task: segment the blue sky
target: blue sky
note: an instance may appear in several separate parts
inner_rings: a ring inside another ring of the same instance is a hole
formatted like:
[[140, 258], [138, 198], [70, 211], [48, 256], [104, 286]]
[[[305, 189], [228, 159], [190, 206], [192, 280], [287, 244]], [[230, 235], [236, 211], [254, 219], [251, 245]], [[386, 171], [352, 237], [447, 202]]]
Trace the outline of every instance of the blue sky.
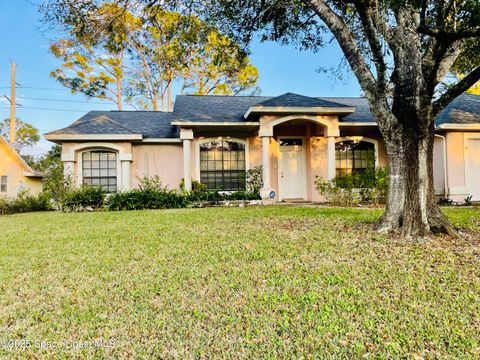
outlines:
[[[35, 126], [43, 133], [66, 126], [90, 110], [108, 110], [116, 108], [107, 102], [96, 99], [89, 100], [81, 94], [73, 94], [50, 77], [49, 73], [60, 64], [48, 51], [49, 40], [56, 35], [41, 30], [40, 16], [35, 7], [25, 0], [1, 0], [0, 5], [0, 97], [0, 119], [9, 118], [9, 110], [7, 100], [3, 98], [4, 94], [9, 95], [10, 73], [10, 59], [17, 63], [17, 82], [21, 85], [17, 89], [17, 103], [23, 105], [17, 108], [17, 116]], [[300, 52], [292, 48], [272, 43], [253, 43], [252, 48], [251, 62], [259, 69], [260, 77], [258, 85], [262, 95], [279, 95], [288, 91], [311, 96], [359, 96], [361, 92], [357, 82], [353, 75], [348, 76], [346, 80], [341, 81], [328, 74], [321, 74], [315, 70], [319, 67], [331, 68], [339, 65], [342, 53], [336, 44], [330, 45], [318, 53]], [[43, 139], [30, 153], [39, 155], [47, 150], [52, 144]]]

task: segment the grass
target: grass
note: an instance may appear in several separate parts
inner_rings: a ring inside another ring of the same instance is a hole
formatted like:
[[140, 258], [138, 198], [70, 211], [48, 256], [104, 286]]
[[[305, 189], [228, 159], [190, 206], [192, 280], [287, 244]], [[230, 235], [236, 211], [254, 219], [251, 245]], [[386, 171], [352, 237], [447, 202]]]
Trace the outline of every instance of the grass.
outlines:
[[[260, 358], [357, 358], [363, 356], [378, 358], [480, 358], [480, 252], [479, 247], [480, 209], [454, 208], [445, 210], [453, 222], [464, 229], [467, 239], [454, 241], [442, 237], [419, 245], [380, 237], [365, 225], [378, 219], [381, 210], [273, 207], [240, 209], [222, 208], [129, 212], [77, 213], [37, 213], [0, 217], [0, 357], [5, 358]], [[105, 344], [82, 343], [103, 340]]]

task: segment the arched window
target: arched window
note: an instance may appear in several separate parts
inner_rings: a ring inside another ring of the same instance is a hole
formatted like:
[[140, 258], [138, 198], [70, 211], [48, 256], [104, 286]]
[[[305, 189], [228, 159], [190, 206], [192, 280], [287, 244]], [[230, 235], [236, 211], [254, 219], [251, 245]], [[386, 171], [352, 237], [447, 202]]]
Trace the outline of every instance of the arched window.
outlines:
[[117, 192], [117, 154], [114, 152], [100, 150], [98, 151], [88, 151], [82, 153], [82, 184], [88, 186], [100, 187], [109, 192]]
[[200, 144], [200, 179], [201, 183], [205, 184], [209, 190], [213, 190], [236, 191], [245, 189], [245, 172], [246, 168], [245, 147], [244, 143], [236, 141], [208, 141]]
[[340, 177], [353, 172], [363, 172], [368, 168], [375, 167], [375, 147], [374, 143], [363, 141], [346, 140], [335, 143], [336, 165], [336, 176]]

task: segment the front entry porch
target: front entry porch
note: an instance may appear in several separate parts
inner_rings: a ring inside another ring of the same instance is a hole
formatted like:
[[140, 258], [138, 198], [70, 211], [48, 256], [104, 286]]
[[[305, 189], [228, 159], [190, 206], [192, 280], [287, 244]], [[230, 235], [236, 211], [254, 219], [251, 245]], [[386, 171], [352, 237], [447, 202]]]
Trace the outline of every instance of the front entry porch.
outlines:
[[329, 116], [290, 116], [271, 119], [264, 119], [259, 132], [262, 142], [263, 187], [261, 191], [262, 198], [267, 204], [282, 201], [293, 202], [312, 201], [319, 200], [314, 188], [314, 181], [317, 176], [327, 179], [333, 179], [335, 175], [335, 139], [339, 136], [338, 121], [337, 117]]

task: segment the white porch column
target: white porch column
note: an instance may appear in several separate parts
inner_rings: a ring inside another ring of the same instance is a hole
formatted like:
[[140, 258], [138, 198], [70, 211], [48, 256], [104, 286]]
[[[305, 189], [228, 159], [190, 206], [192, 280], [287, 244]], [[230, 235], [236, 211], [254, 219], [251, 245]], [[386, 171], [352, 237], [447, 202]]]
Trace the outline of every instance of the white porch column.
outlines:
[[336, 174], [335, 149], [335, 137], [333, 136], [328, 136], [327, 151], [327, 180], [331, 180], [335, 178]]
[[128, 153], [125, 154], [119, 154], [119, 159], [121, 163], [121, 180], [119, 185], [121, 191], [129, 191], [131, 188], [131, 170], [132, 154]]
[[271, 173], [270, 150], [270, 140], [273, 135], [271, 130], [260, 130], [259, 135], [262, 140], [262, 154], [263, 186], [261, 190], [261, 195], [262, 199], [270, 199], [270, 192], [272, 191], [271, 186]]
[[192, 191], [192, 173], [191, 150], [191, 143], [194, 137], [192, 129], [186, 129], [182, 128], [180, 131], [180, 137], [183, 143], [184, 167], [184, 190], [188, 192]]
[[262, 137], [262, 152], [263, 174], [263, 187], [269, 189], [271, 185], [271, 181], [270, 160], [270, 153], [269, 149], [270, 143], [270, 137]]

